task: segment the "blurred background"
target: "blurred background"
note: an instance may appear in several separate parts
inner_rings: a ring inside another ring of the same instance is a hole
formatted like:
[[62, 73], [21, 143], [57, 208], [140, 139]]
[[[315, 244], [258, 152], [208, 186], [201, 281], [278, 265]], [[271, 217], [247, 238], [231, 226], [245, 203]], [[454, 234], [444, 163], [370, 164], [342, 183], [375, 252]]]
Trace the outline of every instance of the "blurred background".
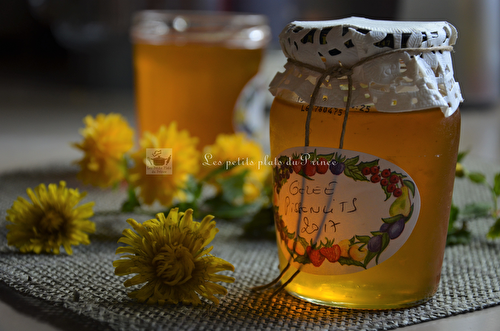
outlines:
[[131, 89], [133, 84], [131, 49], [129, 30], [133, 13], [142, 9], [190, 9], [208, 11], [232, 11], [265, 14], [269, 19], [273, 38], [270, 49], [278, 49], [278, 34], [287, 23], [294, 20], [309, 20], [332, 19], [353, 16], [383, 19], [410, 20], [447, 20], [459, 29], [459, 38], [454, 57], [456, 78], [462, 85], [466, 105], [476, 105], [487, 106], [496, 103], [500, 89], [500, 37], [497, 32], [500, 28], [500, 0], [422, 0], [418, 1], [402, 0], [369, 1], [363, 0], [340, 1], [322, 0], [305, 1], [295, 0], [71, 0], [0, 0], [0, 73], [3, 79], [18, 81], [22, 79], [94, 87]]
[[243, 12], [264, 14], [268, 16], [273, 38], [270, 48], [278, 48], [278, 34], [287, 23], [294, 20], [332, 19], [354, 15], [376, 18], [394, 19], [397, 15], [399, 5], [397, 0], [386, 0], [383, 6], [378, 6], [369, 1], [361, 1], [363, 5], [359, 6], [360, 1], [345, 1], [345, 5], [334, 1], [267, 0], [71, 0], [0, 0], [0, 41], [2, 45], [0, 56], [2, 76], [16, 79], [30, 79], [58, 83], [67, 83], [84, 86], [112, 88], [132, 88], [133, 82], [131, 50], [129, 31], [133, 12], [143, 9], [160, 9]]
[[[229, 11], [266, 14], [272, 33], [272, 40], [268, 50], [268, 61], [263, 63], [270, 80], [284, 62], [278, 44], [278, 34], [287, 23], [294, 20], [316, 20], [358, 16], [377, 19], [408, 20], [447, 20], [459, 29], [459, 38], [453, 54], [456, 80], [460, 82], [465, 101], [461, 108], [465, 112], [475, 112], [464, 124], [472, 134], [464, 137], [464, 147], [483, 157], [500, 160], [497, 110], [500, 85], [500, 0], [392, 0], [376, 1], [354, 0], [347, 1], [315, 0], [308, 1], [300, 0], [0, 0], [0, 152], [13, 158], [20, 158], [39, 151], [29, 146], [33, 138], [45, 135], [47, 139], [59, 140], [62, 133], [68, 135], [64, 139], [78, 140], [77, 130], [65, 124], [70, 120], [77, 127], [81, 126], [82, 114], [117, 111], [125, 114], [130, 122], [134, 123], [133, 71], [129, 31], [133, 12], [143, 9], [189, 9], [207, 11]], [[20, 132], [24, 132], [26, 141], [23, 152], [6, 142]], [[3, 157], [4, 168], [11, 167], [20, 160], [10, 162]], [[53, 149], [47, 150], [49, 157], [56, 154]], [[30, 124], [35, 131], [29, 135]], [[52, 123], [46, 121], [48, 113]], [[478, 138], [478, 143], [469, 141]]]

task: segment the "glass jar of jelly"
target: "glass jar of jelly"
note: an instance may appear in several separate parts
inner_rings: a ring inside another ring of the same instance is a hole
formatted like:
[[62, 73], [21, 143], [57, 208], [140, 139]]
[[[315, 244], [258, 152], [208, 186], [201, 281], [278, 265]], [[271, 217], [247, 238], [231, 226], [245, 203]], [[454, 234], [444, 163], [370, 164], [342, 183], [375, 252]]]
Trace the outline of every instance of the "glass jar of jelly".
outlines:
[[447, 22], [395, 22], [371, 20], [354, 17], [340, 20], [290, 23], [280, 35], [281, 48], [288, 59], [284, 72], [277, 73], [269, 88], [274, 97], [270, 115], [271, 156], [274, 160], [274, 209], [280, 265], [285, 271], [281, 281], [288, 293], [311, 302], [332, 306], [367, 309], [386, 309], [412, 306], [430, 299], [437, 290], [444, 253], [460, 133], [460, 116], [458, 105], [462, 100], [459, 85], [454, 81], [450, 50], [457, 37], [456, 29]]

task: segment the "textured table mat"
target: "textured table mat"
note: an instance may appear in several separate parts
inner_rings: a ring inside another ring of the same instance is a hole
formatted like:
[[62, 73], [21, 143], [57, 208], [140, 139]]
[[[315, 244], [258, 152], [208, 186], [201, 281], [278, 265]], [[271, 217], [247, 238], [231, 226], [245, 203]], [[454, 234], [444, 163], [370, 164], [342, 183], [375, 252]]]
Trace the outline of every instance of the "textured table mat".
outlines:
[[[410, 309], [378, 311], [350, 310], [319, 306], [299, 300], [285, 293], [281, 293], [269, 301], [269, 292], [252, 293], [249, 287], [266, 283], [278, 275], [277, 249], [274, 242], [242, 239], [240, 224], [217, 220], [220, 231], [213, 242], [214, 254], [232, 263], [237, 271], [230, 273], [237, 281], [227, 286], [229, 292], [216, 307], [206, 303], [196, 307], [178, 305], [174, 306], [150, 306], [132, 301], [126, 294], [130, 290], [123, 286], [124, 277], [115, 277], [112, 262], [119, 257], [114, 254], [122, 231], [127, 225], [125, 221], [130, 216], [140, 222], [150, 218], [146, 215], [122, 214], [117, 212], [126, 195], [120, 191], [105, 191], [81, 185], [75, 178], [75, 168], [52, 168], [51, 169], [8, 173], [0, 176], [0, 296], [15, 308], [44, 319], [62, 328], [76, 330], [236, 330], [387, 330], [477, 310], [500, 304], [500, 242], [486, 241], [485, 234], [492, 221], [478, 220], [473, 222], [473, 241], [470, 245], [450, 247], [446, 249], [441, 282], [438, 292], [429, 302]], [[59, 256], [47, 255], [21, 254], [14, 248], [7, 246], [5, 213], [19, 194], [26, 197], [25, 189], [43, 183], [57, 183], [64, 179], [70, 187], [77, 187], [88, 192], [87, 201], [95, 201], [96, 234], [91, 235], [91, 245], [74, 247], [73, 256], [63, 253]], [[478, 201], [489, 202], [488, 193], [482, 187], [457, 179], [454, 200], [459, 205]], [[498, 168], [478, 164], [473, 170], [485, 171], [491, 176]]]

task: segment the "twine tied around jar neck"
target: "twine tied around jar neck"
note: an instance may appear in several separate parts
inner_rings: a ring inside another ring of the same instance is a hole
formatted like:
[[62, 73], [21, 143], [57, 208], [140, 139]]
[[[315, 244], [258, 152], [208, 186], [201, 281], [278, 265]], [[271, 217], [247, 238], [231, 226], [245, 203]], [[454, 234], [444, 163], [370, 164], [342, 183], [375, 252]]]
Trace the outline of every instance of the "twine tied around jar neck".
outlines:
[[345, 104], [345, 112], [339, 146], [339, 150], [343, 148], [344, 139], [348, 116], [351, 104], [352, 98], [353, 83], [352, 76], [355, 68], [373, 60], [382, 57], [395, 53], [410, 52], [418, 52], [422, 53], [426, 52], [445, 51], [453, 51], [453, 46], [435, 46], [437, 47], [419, 48], [406, 48], [394, 49], [386, 52], [378, 53], [362, 59], [349, 67], [345, 67], [339, 62], [339, 66], [331, 67], [326, 69], [318, 67], [292, 59], [288, 59], [287, 61], [297, 66], [302, 67], [321, 74], [316, 83], [310, 99], [305, 128], [305, 142], [304, 146], [309, 146], [310, 120], [311, 122], [312, 111], [315, 105], [319, 91], [321, 86], [328, 77], [339, 79], [346, 76], [348, 81], [347, 98]]
[[[292, 59], [288, 59], [287, 62], [322, 74], [317, 80], [312, 94], [310, 99], [305, 128], [305, 141], [304, 146], [309, 146], [310, 123], [313, 109], [321, 86], [328, 77], [340, 79], [347, 76], [348, 85], [346, 102], [345, 103], [345, 113], [343, 121], [341, 135], [339, 145], [339, 149], [343, 149], [344, 140], [348, 117], [352, 99], [353, 81], [352, 76], [355, 68], [373, 60], [382, 57], [395, 53], [410, 52], [420, 52], [416, 56], [426, 52], [445, 51], [453, 51], [453, 46], [435, 46], [437, 47], [417, 48], [407, 48], [395, 49], [385, 52], [375, 54], [362, 59], [349, 67], [345, 67], [339, 62], [339, 66], [331, 67], [326, 69], [318, 67]], [[289, 269], [291, 265], [292, 256], [290, 255], [288, 262], [276, 279], [269, 283], [261, 286], [252, 287], [251, 290], [258, 291], [269, 288], [277, 284]], [[270, 299], [283, 290], [300, 272], [303, 265], [301, 265], [290, 278], [271, 294]], [[315, 243], [320, 237], [326, 218], [324, 218], [315, 239]], [[297, 243], [295, 239], [293, 248], [293, 252]], [[301, 224], [299, 222], [297, 227], [299, 228]]]

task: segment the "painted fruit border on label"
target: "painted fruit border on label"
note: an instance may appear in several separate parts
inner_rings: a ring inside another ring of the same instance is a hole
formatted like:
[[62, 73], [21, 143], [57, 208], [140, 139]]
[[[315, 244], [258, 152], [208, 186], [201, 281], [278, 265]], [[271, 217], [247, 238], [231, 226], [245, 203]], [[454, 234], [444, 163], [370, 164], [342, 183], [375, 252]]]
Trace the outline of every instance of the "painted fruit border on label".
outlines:
[[287, 149], [277, 156], [273, 168], [273, 185], [274, 189], [273, 202], [278, 245], [291, 264], [305, 272], [325, 275], [346, 274], [359, 272], [380, 264], [396, 253], [408, 239], [417, 221], [420, 209], [420, 195], [418, 189], [410, 175], [391, 162], [372, 155], [349, 150], [310, 146]]

